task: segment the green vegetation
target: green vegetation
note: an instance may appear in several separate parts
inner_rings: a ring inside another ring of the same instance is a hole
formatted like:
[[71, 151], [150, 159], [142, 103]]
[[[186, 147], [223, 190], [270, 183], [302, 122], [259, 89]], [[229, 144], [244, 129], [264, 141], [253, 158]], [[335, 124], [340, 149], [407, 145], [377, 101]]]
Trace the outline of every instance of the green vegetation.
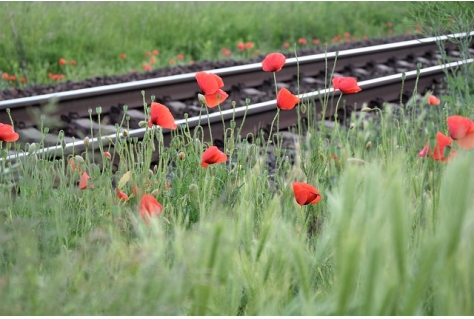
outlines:
[[[472, 116], [472, 110], [464, 104], [464, 97], [447, 92], [439, 106], [428, 105], [428, 95], [423, 100], [411, 99], [404, 107], [404, 112], [396, 113], [387, 105], [374, 111], [379, 121], [353, 117], [351, 130], [337, 126], [330, 131], [318, 117], [310, 116], [309, 129], [297, 142], [295, 166], [288, 165], [284, 149], [274, 148], [278, 166], [271, 177], [256, 146], [240, 140], [235, 126], [230, 125], [225, 150], [232, 165], [214, 164], [206, 168], [200, 167], [201, 155], [208, 145], [201, 138], [202, 126], [191, 133], [187, 127], [178, 127], [170, 146], [162, 145], [160, 128], [149, 128], [141, 143], [119, 133], [113, 149], [107, 143], [101, 146], [101, 153], [108, 151], [122, 158], [116, 176], [112, 175], [112, 161], [90, 149], [75, 158], [75, 169], [67, 156], [50, 162], [38, 151], [42, 146], [0, 142], [0, 245], [0, 315], [472, 315], [474, 311], [474, 196], [474, 154], [472, 150], [462, 150], [455, 141], [441, 153], [458, 152], [448, 163], [419, 157], [418, 153], [427, 144], [434, 149], [433, 139], [437, 131], [447, 134], [445, 117], [453, 115], [461, 108], [464, 116]], [[303, 206], [297, 205], [291, 184], [295, 181], [310, 183], [318, 189], [322, 197], [319, 203]], [[142, 194], [152, 194], [163, 206], [163, 212], [148, 225], [140, 218], [139, 204]], [[13, 167], [5, 163], [7, 150], [28, 149], [29, 155]], [[83, 170], [89, 174], [94, 188], [80, 189], [77, 185]], [[158, 165], [150, 171], [149, 162], [153, 151], [161, 155]], [[311, 111], [311, 103], [304, 99], [298, 107], [298, 112]], [[126, 201], [119, 199], [114, 189], [116, 185], [131, 198]], [[464, 81], [472, 86], [472, 77], [459, 78], [462, 89]]]
[[[389, 30], [393, 30], [393, 34], [404, 34], [408, 29], [415, 33], [415, 26], [408, 17], [408, 7], [395, 2], [194, 2], [1, 2], [0, 6], [0, 72], [16, 75], [17, 81], [0, 81], [0, 88], [39, 83], [55, 83], [47, 74], [65, 74], [65, 80], [80, 80], [100, 75], [111, 75], [129, 73], [134, 69], [138, 72], [145, 72], [141, 67], [151, 59], [144, 54], [153, 50], [159, 51], [154, 68], [169, 66], [172, 59], [177, 64], [188, 64], [192, 61], [226, 59], [221, 48], [226, 48], [232, 52], [228, 58], [241, 59], [276, 50], [291, 51], [295, 42], [298, 47], [314, 47], [313, 39], [319, 39], [321, 47], [324, 42], [333, 43], [332, 39], [338, 35], [345, 41], [344, 32], [360, 39], [364, 36], [381, 38], [389, 36]], [[239, 42], [253, 42], [254, 48], [240, 51], [237, 47]], [[66, 58], [67, 64], [63, 66], [58, 65], [59, 58]], [[298, 38], [305, 38], [307, 42], [304, 46], [298, 43]], [[19, 79], [24, 76], [27, 80], [26, 84], [19, 83]], [[291, 45], [288, 49], [283, 48], [284, 41]], [[74, 67], [68, 63], [72, 60], [78, 62]], [[127, 55], [126, 60], [118, 57], [123, 53]], [[177, 54], [183, 54], [183, 61], [177, 58]], [[387, 27], [387, 22], [392, 22], [392, 27]]]

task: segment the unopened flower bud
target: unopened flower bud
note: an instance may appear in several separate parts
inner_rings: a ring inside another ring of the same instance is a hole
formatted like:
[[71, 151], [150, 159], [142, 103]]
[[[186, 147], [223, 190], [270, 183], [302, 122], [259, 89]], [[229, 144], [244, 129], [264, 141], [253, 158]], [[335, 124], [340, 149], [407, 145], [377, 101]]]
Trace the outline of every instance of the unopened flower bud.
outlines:
[[178, 155], [178, 156], [180, 160], [184, 160], [185, 156], [185, 153], [184, 152], [180, 152]]
[[361, 112], [366, 112], [367, 113], [372, 111], [372, 109], [368, 107], [363, 107], [361, 110]]
[[80, 163], [84, 163], [85, 162], [83, 157], [79, 155], [76, 155], [75, 158], [76, 161]]
[[123, 130], [122, 133], [123, 136], [126, 137], [130, 134], [129, 133], [127, 130]]
[[371, 141], [367, 142], [366, 147], [367, 150], [371, 148], [371, 142], [369, 142]]
[[206, 100], [204, 96], [205, 95], [199, 94], [198, 95], [198, 100], [202, 103], [200, 104], [207, 105]]
[[355, 128], [355, 123], [351, 123], [350, 126], [350, 128], [351, 130]]
[[37, 144], [33, 143], [29, 145], [28, 150], [29, 153], [33, 153], [36, 149], [36, 145]]
[[84, 146], [87, 148], [89, 148], [90, 144], [90, 140], [89, 137], [86, 136], [84, 139]]
[[104, 156], [110, 160], [111, 158], [111, 154], [107, 151], [106, 150], [103, 154]]
[[108, 143], [109, 141], [109, 144], [113, 144], [113, 141], [111, 137], [107, 136], [105, 138]]
[[154, 189], [151, 193], [152, 196], [157, 197], [158, 196], [160, 191], [158, 190], [160, 189]]
[[141, 128], [145, 128], [148, 124], [148, 122], [146, 121], [140, 121], [138, 124], [139, 127]]

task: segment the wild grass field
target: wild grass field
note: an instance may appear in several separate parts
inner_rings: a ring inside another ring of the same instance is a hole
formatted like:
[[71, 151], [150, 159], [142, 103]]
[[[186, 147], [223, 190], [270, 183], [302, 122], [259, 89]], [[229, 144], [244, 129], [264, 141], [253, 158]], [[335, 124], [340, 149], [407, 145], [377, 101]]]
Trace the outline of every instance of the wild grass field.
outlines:
[[[0, 2], [0, 73], [16, 76], [14, 81], [0, 79], [0, 87], [23, 86], [73, 80], [81, 80], [101, 75], [115, 75], [133, 72], [144, 72], [149, 69], [173, 65], [188, 64], [194, 61], [225, 59], [243, 59], [277, 50], [292, 52], [294, 43], [299, 48], [323, 46], [326, 41], [330, 45], [346, 40], [345, 33], [350, 33], [349, 41], [365, 38], [384, 37], [416, 31], [416, 25], [409, 19], [408, 4], [400, 5], [396, 2], [202, 2], [161, 2]], [[60, 59], [64, 59], [65, 64], [60, 64]], [[290, 48], [284, 47], [285, 41]]]
[[[156, 112], [166, 113], [162, 107], [149, 111], [151, 97], [147, 95], [144, 108], [151, 116], [145, 139], [138, 144], [125, 134], [117, 136], [117, 142], [103, 144], [99, 159], [88, 151], [49, 162], [39, 151], [42, 145], [19, 145], [13, 128], [4, 123], [0, 127], [0, 315], [474, 315], [474, 196], [474, 153], [474, 127], [470, 89], [473, 85], [472, 67], [445, 79], [448, 91], [437, 106], [429, 93], [404, 105], [405, 112], [395, 115], [388, 106], [374, 110], [380, 121], [369, 121], [353, 116], [349, 130], [337, 125], [331, 131], [316, 117], [310, 117], [309, 130], [298, 137], [296, 165], [290, 166], [282, 149], [274, 148], [278, 164], [271, 177], [257, 146], [246, 143], [237, 134], [239, 127], [230, 126], [224, 149], [229, 165], [222, 162], [222, 154], [209, 152], [210, 144], [200, 138], [200, 130], [191, 131], [185, 126], [176, 128], [171, 145], [163, 145], [161, 126], [173, 126], [173, 119], [156, 116]], [[27, 158], [12, 166], [5, 161], [8, 150], [28, 150]], [[330, 81], [340, 87], [333, 98], [357, 93], [353, 81], [348, 85]], [[298, 112], [311, 111], [311, 102], [303, 99], [295, 104]], [[153, 151], [161, 154], [159, 163], [150, 169], [149, 163]], [[112, 175], [112, 159], [118, 156], [122, 159], [117, 173]], [[306, 183], [312, 187], [294, 187], [293, 182]], [[202, 91], [217, 89], [207, 82]], [[268, 141], [260, 140], [264, 149]]]

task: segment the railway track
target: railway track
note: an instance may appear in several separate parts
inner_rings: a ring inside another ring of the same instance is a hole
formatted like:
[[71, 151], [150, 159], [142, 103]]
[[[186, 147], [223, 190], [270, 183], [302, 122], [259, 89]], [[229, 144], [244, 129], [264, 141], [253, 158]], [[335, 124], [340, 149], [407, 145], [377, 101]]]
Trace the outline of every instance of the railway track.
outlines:
[[[372, 77], [371, 73], [365, 70], [368, 66], [380, 74], [385, 76], [359, 81], [361, 92], [343, 97], [344, 103], [356, 111], [365, 103], [378, 100], [389, 101], [399, 101], [402, 78], [404, 78], [404, 88], [407, 92], [417, 86], [419, 92], [433, 88], [447, 69], [458, 67], [460, 63], [472, 63], [472, 60], [451, 63], [443, 66], [435, 65], [439, 57], [437, 41], [447, 41], [446, 37], [440, 38], [429, 38], [310, 56], [288, 59], [284, 67], [277, 75], [279, 86], [294, 86], [296, 81], [300, 86], [312, 87], [312, 91], [302, 89], [299, 96], [305, 104], [312, 108], [314, 114], [321, 113], [323, 106], [321, 101], [330, 96], [340, 96], [332, 88], [324, 89], [324, 84], [330, 85], [329, 73], [333, 70], [334, 74], [351, 75], [355, 74], [358, 79]], [[154, 95], [157, 101], [175, 105], [180, 101], [184, 113], [190, 114], [189, 110], [198, 105], [197, 95], [199, 88], [195, 80], [194, 73], [108, 86], [10, 100], [0, 101], [0, 122], [8, 123], [9, 119], [5, 111], [8, 107], [19, 135], [30, 130], [32, 135], [43, 135], [37, 130], [39, 109], [44, 111], [44, 106], [53, 100], [57, 107], [47, 115], [62, 121], [82, 121], [97, 117], [95, 113], [97, 106], [101, 106], [102, 112], [101, 117], [106, 118], [117, 109], [117, 105], [125, 104], [129, 107], [125, 112], [137, 121], [144, 120], [142, 89], [149, 95]], [[221, 113], [215, 112], [207, 116], [190, 116], [186, 119], [179, 119], [174, 111], [177, 125], [188, 125], [190, 130], [199, 125], [203, 126], [204, 139], [209, 139], [207, 126], [209, 122], [214, 137], [224, 136], [222, 121], [226, 122], [227, 128], [233, 118], [238, 128], [243, 123], [241, 135], [252, 132], [272, 121], [275, 115], [276, 105], [274, 98], [273, 75], [262, 71], [260, 62], [244, 66], [204, 71], [216, 73], [224, 79], [226, 93], [235, 90], [239, 93], [249, 94], [253, 85], [257, 92], [265, 92], [262, 87], [270, 85], [273, 99], [269, 100], [267, 94], [259, 94], [259, 98], [265, 101], [249, 105], [236, 105], [235, 110], [231, 104], [233, 94], [229, 93], [227, 104]], [[62, 145], [58, 145], [57, 135], [50, 134], [49, 146], [36, 152], [44, 157], [53, 158], [62, 154], [79, 154], [85, 150], [84, 140], [80, 139], [73, 140], [67, 133]], [[113, 132], [98, 139], [91, 139], [89, 147], [96, 148], [100, 144], [104, 145], [123, 137], [124, 132]], [[295, 124], [297, 116], [296, 110], [284, 112], [280, 118], [280, 128], [285, 128]], [[130, 138], [142, 139], [147, 129], [140, 128], [132, 129], [125, 134]], [[459, 58], [452, 43], [446, 42], [447, 54], [454, 60]], [[325, 112], [325, 117], [334, 116], [336, 98], [331, 100]], [[22, 158], [26, 153], [18, 152], [7, 157], [7, 161], [15, 161]], [[171, 139], [170, 131], [165, 129], [163, 133], [165, 143], [169, 143]], [[424, 66], [420, 71], [413, 70], [413, 65]], [[85, 125], [85, 131], [91, 130], [91, 122]], [[116, 127], [109, 124], [109, 131], [115, 131]], [[31, 115], [31, 110], [36, 110], [37, 117]], [[463, 35], [457, 34], [451, 36], [458, 37]], [[108, 130], [102, 130], [107, 134]]]

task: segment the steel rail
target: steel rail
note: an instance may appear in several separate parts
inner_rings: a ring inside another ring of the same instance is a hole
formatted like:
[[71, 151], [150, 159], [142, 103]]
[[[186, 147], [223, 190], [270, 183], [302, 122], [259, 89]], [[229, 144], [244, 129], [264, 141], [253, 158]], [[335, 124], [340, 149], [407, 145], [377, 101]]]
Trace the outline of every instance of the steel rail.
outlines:
[[[417, 86], [421, 89], [431, 85], [435, 76], [443, 75], [447, 71], [452, 70], [464, 64], [473, 64], [474, 58], [464, 61], [460, 61], [397, 74], [365, 81], [358, 83], [362, 90], [356, 94], [343, 95], [346, 105], [356, 105], [357, 110], [361, 108], [363, 103], [373, 100], [377, 97], [383, 97], [387, 100], [394, 101], [399, 98], [403, 82], [404, 90]], [[213, 136], [223, 136], [222, 117], [227, 127], [233, 118], [236, 123], [236, 127], [240, 127], [245, 115], [245, 121], [242, 127], [242, 135], [253, 132], [264, 124], [270, 122], [276, 114], [276, 100], [265, 102], [247, 106], [239, 107], [234, 110], [225, 110], [221, 113], [216, 112], [208, 115], [197, 116], [186, 119], [176, 120], [175, 123], [180, 126], [189, 126], [190, 130], [199, 125], [203, 126], [204, 139], [208, 139], [208, 122], [210, 123]], [[73, 143], [68, 143], [63, 146], [59, 145], [36, 150], [34, 154], [55, 158], [62, 154], [69, 155], [73, 153], [77, 155], [87, 150], [83, 140], [78, 140]], [[314, 111], [319, 114], [323, 109], [322, 101], [326, 97], [332, 95], [339, 98], [340, 91], [329, 88], [317, 92], [303, 93], [297, 96], [305, 103], [313, 104]], [[99, 144], [108, 145], [110, 138], [115, 144], [117, 137], [123, 138], [123, 132], [90, 139], [89, 148], [97, 149]], [[281, 112], [280, 121], [280, 128], [285, 128], [295, 124], [297, 120], [296, 108], [292, 110]], [[143, 138], [148, 128], [129, 130], [127, 138]], [[15, 162], [28, 156], [28, 152], [23, 151], [6, 157], [6, 162]], [[171, 130], [163, 129], [163, 141], [167, 146], [171, 140]], [[330, 116], [334, 114], [336, 105], [332, 104], [327, 107], [325, 115]], [[152, 160], [156, 160], [159, 155], [155, 151]]]
[[[166, 97], [176, 100], [191, 98], [195, 98], [199, 90], [195, 77], [196, 72], [191, 73], [111, 85], [48, 94], [44, 95], [0, 101], [0, 122], [10, 121], [3, 111], [9, 108], [13, 119], [22, 119], [26, 126], [36, 124], [31, 118], [27, 107], [40, 107], [53, 101], [58, 109], [49, 115], [56, 116], [72, 111], [80, 117], [88, 117], [90, 108], [95, 115], [95, 108], [101, 105], [103, 113], [108, 113], [113, 105], [126, 104], [131, 108], [142, 107], [143, 99], [140, 91], [145, 89], [147, 94], [154, 95], [159, 98]], [[416, 55], [429, 50], [436, 50], [440, 41], [474, 35], [474, 31], [468, 34], [462, 33], [393, 43], [319, 54], [287, 59], [286, 64], [278, 74], [279, 81], [289, 81], [296, 75], [296, 68], [299, 68], [300, 75], [313, 76], [325, 71], [327, 66], [332, 69], [331, 63], [336, 63], [336, 71], [346, 66], [363, 67], [369, 60], [379, 63], [384, 62], [390, 57]], [[261, 63], [251, 64], [204, 71], [218, 74], [224, 81], [225, 85], [224, 90], [240, 83], [244, 83], [249, 86], [255, 86], [272, 79], [271, 73], [261, 71]], [[453, 43], [448, 43], [446, 47], [452, 47]]]

